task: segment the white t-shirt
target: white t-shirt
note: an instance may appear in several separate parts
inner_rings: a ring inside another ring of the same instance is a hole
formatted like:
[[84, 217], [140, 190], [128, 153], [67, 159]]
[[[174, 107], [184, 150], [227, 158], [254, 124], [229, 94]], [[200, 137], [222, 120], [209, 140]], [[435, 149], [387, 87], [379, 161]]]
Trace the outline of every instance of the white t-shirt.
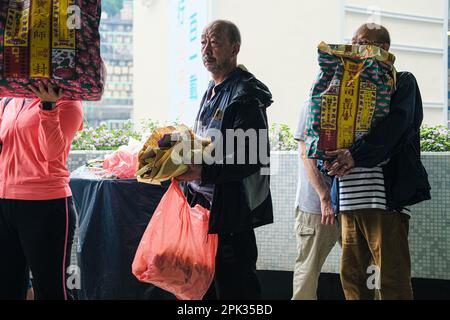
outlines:
[[[310, 183], [303, 162], [301, 158], [301, 152], [299, 148], [299, 151], [298, 182], [295, 206], [301, 211], [306, 213], [315, 214], [321, 214], [321, 205], [319, 196], [315, 190]], [[294, 135], [295, 140], [304, 141], [305, 137], [305, 131], [307, 115], [307, 108], [303, 107], [300, 112], [298, 127]], [[327, 176], [324, 176], [326, 183], [331, 187], [331, 178]]]

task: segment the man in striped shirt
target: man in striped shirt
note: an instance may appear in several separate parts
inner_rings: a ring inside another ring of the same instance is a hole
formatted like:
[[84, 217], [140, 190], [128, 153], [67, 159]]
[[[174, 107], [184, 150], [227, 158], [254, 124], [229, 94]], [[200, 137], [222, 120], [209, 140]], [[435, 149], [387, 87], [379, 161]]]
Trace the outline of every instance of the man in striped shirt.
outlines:
[[[335, 157], [335, 161], [327, 166], [330, 175], [335, 175], [339, 177], [335, 195], [342, 218], [342, 240], [341, 279], [346, 299], [374, 299], [377, 291], [381, 299], [412, 299], [411, 266], [408, 240], [409, 220], [409, 210], [404, 208], [404, 204], [413, 204], [426, 199], [428, 181], [424, 169], [420, 162], [419, 139], [418, 132], [423, 116], [422, 105], [417, 83], [413, 75], [406, 73], [398, 73], [396, 90], [391, 99], [391, 109], [389, 115], [366, 136], [355, 143], [350, 150], [344, 149], [326, 153], [331, 157]], [[358, 29], [353, 39], [353, 44], [374, 44], [388, 51], [390, 46], [390, 37], [388, 31], [382, 26], [371, 24], [365, 24]], [[403, 189], [408, 189], [412, 183], [405, 180], [408, 173], [401, 175], [396, 173], [392, 168], [394, 164], [401, 164], [402, 160], [405, 166], [412, 162], [416, 164], [409, 174], [424, 185], [413, 190], [413, 198], [405, 200]], [[401, 197], [401, 201], [393, 201]]]

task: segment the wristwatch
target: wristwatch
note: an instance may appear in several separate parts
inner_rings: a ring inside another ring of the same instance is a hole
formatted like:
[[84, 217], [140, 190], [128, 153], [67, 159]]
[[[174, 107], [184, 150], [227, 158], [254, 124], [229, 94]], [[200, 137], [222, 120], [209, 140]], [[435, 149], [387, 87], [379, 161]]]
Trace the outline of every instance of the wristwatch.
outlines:
[[54, 102], [50, 102], [42, 101], [41, 104], [42, 109], [45, 110], [52, 110], [56, 107], [56, 103]]

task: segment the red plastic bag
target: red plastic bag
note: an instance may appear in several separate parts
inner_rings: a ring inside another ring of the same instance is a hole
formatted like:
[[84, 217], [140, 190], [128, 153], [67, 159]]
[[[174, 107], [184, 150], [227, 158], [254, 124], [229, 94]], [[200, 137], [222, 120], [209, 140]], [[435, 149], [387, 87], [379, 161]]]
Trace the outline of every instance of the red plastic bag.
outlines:
[[112, 155], [107, 156], [103, 164], [103, 168], [109, 172], [115, 175], [119, 179], [130, 179], [135, 177], [137, 158], [137, 153], [133, 154], [127, 151], [121, 150], [116, 150]]
[[132, 265], [132, 273], [141, 281], [151, 283], [175, 295], [180, 300], [201, 300], [211, 284], [214, 276], [215, 258], [217, 250], [218, 238], [216, 234], [208, 234], [209, 211], [198, 205], [193, 208], [190, 207], [178, 184], [174, 180], [158, 206], [141, 240]]
[[117, 150], [111, 154], [106, 156], [103, 164], [103, 168], [109, 173], [115, 175], [119, 179], [128, 179], [135, 178], [135, 174], [137, 166], [138, 154], [141, 147], [141, 143], [131, 138], [130, 139], [128, 145], [123, 145]]

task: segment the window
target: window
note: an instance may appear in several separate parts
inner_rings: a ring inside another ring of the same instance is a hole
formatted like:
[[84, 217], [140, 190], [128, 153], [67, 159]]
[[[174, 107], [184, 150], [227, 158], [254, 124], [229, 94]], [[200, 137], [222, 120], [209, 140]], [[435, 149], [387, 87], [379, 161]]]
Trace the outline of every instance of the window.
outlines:
[[[115, 127], [128, 120], [132, 117], [133, 105], [133, 58], [132, 54], [133, 32], [133, 24], [132, 17], [133, 1], [129, 0], [123, 0], [123, 7], [120, 12], [115, 12], [109, 11], [102, 15], [102, 19], [100, 27], [101, 45], [101, 54], [107, 70], [107, 77], [103, 97], [101, 101], [95, 102], [84, 102], [85, 119], [89, 126], [96, 126], [103, 122], [110, 124]], [[103, 9], [108, 8], [105, 5]]]

